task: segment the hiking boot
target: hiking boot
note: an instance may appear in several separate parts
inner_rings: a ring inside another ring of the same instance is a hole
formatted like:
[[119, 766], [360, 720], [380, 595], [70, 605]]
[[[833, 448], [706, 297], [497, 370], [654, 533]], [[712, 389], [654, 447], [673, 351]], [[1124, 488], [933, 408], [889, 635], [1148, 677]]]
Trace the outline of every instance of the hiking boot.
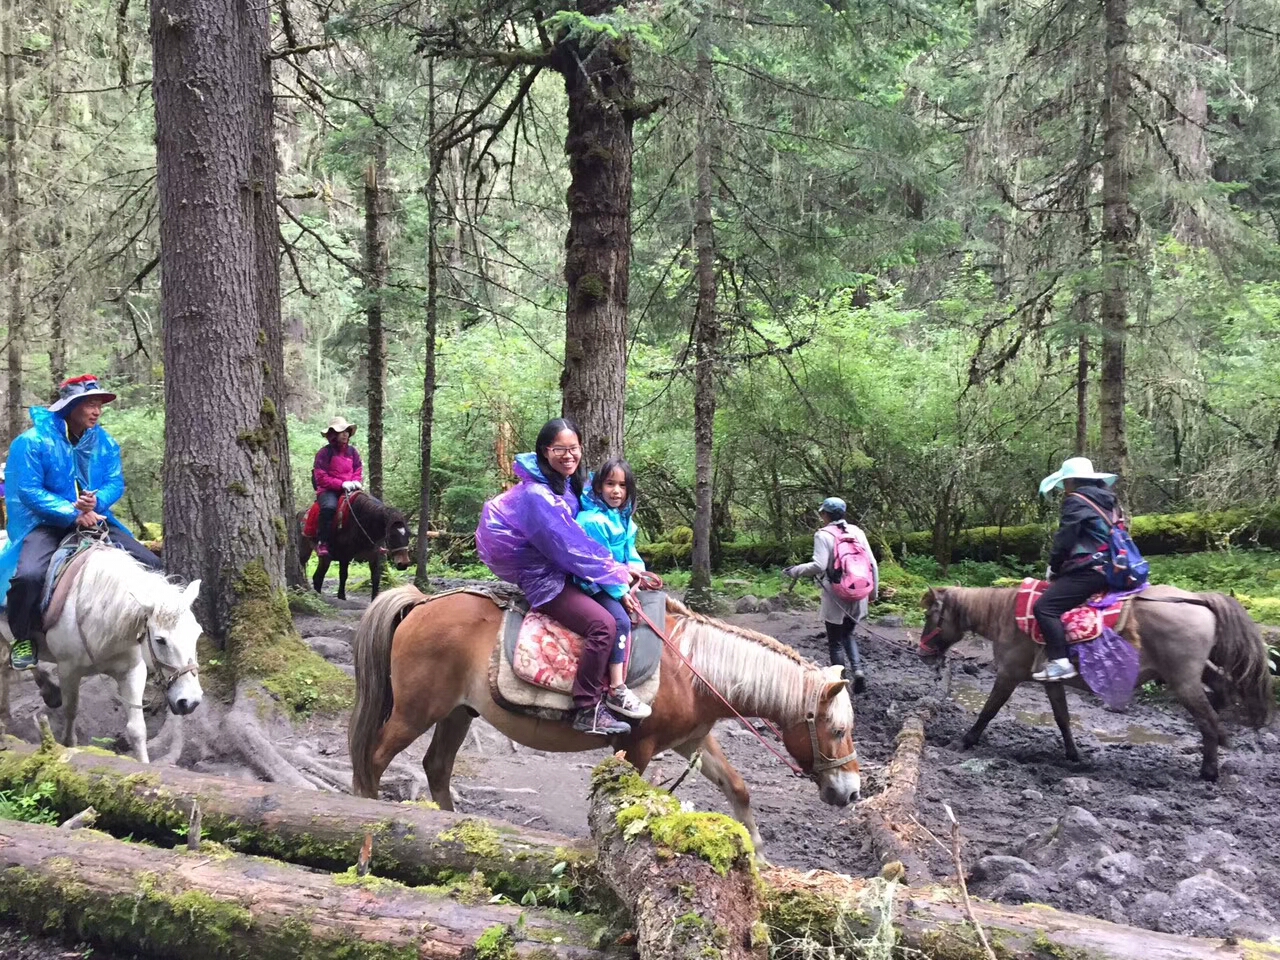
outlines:
[[854, 670], [853, 674], [852, 691], [855, 695], [863, 693], [866, 687], [866, 677], [864, 672], [860, 666]]
[[319, 542], [316, 547], [316, 554], [318, 558], [324, 559], [328, 559], [330, 555], [328, 545], [323, 542]]
[[37, 660], [33, 645], [30, 640], [15, 640], [11, 647], [11, 665], [14, 670], [22, 671], [31, 669], [36, 666]]
[[1045, 682], [1059, 682], [1072, 679], [1078, 676], [1076, 668], [1069, 659], [1064, 658], [1047, 661], [1044, 669], [1031, 674], [1033, 680]]
[[610, 690], [605, 700], [605, 706], [611, 711], [624, 717], [640, 720], [649, 717], [652, 712], [651, 707], [639, 699], [627, 686], [623, 684]]
[[574, 730], [599, 736], [617, 736], [629, 734], [632, 730], [629, 724], [615, 716], [602, 701], [593, 707], [580, 709], [576, 713], [572, 724]]

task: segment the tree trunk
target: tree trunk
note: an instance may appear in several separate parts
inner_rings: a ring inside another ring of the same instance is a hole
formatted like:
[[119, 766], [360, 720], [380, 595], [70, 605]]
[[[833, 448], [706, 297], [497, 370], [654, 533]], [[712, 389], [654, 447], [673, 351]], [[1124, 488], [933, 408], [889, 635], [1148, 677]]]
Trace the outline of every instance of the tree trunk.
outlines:
[[526, 907], [485, 903], [466, 904], [446, 894], [405, 887], [387, 880], [318, 872], [261, 859], [230, 855], [219, 849], [167, 850], [105, 838], [91, 831], [63, 831], [51, 826], [6, 821], [0, 827], [0, 914], [34, 931], [63, 933], [104, 946], [153, 956], [211, 960], [253, 957], [257, 960], [292, 960], [301, 956], [321, 960], [382, 960], [393, 957], [435, 960], [604, 957], [590, 946], [586, 926]]
[[[47, 235], [51, 276], [45, 296], [50, 324], [49, 348], [50, 379], [54, 390], [67, 378], [67, 346], [65, 336], [64, 313], [69, 307], [67, 299], [70, 288], [67, 278], [67, 256], [66, 199], [60, 185], [51, 185], [50, 204], [53, 208]], [[63, 91], [62, 71], [65, 24], [63, 0], [49, 0], [47, 9], [50, 34], [49, 63], [47, 73], [48, 96], [52, 109], [52, 129], [49, 142], [53, 167], [60, 177], [62, 169], [62, 155], [65, 149], [64, 132], [68, 122], [67, 96]]]
[[14, 26], [18, 10], [14, 0], [6, 0], [1, 10], [0, 53], [4, 60], [4, 138], [6, 155], [4, 209], [6, 241], [6, 266], [8, 293], [7, 325], [8, 347], [8, 369], [6, 413], [8, 442], [12, 442], [25, 428], [25, 416], [23, 400], [23, 351], [26, 334], [23, 297], [23, 230], [18, 169], [19, 136], [15, 95], [17, 55]]
[[377, 137], [374, 157], [365, 169], [365, 286], [368, 345], [367, 368], [367, 405], [368, 437], [366, 446], [369, 468], [369, 485], [371, 494], [378, 499], [383, 499], [383, 449], [385, 390], [385, 338], [383, 308], [383, 295], [388, 273], [388, 245], [386, 235], [387, 199], [391, 196], [384, 183], [387, 173], [387, 146], [385, 133], [380, 132]]
[[[681, 817], [679, 800], [647, 783], [625, 759], [607, 760], [593, 771], [589, 824], [600, 854], [596, 864], [607, 884], [630, 909], [637, 936], [637, 948], [642, 960], [667, 960], [722, 957], [726, 960], [764, 960], [769, 942], [759, 929], [760, 887], [752, 862], [753, 851], [743, 826], [721, 814], [699, 814], [675, 827], [672, 822]], [[680, 844], [714, 836], [707, 847], [680, 852]], [[712, 843], [722, 846], [722, 857], [705, 855]]]
[[563, 414], [580, 423], [586, 460], [591, 465], [610, 455], [623, 454], [627, 319], [631, 233], [633, 99], [635, 94], [629, 42], [598, 35], [590, 46], [576, 39], [564, 39], [555, 47], [556, 67], [563, 77], [568, 98], [568, 126], [565, 144], [571, 179], [567, 194], [569, 220], [564, 271], [566, 283], [566, 320], [564, 370], [561, 380]]
[[695, 504], [692, 553], [692, 574], [685, 600], [696, 610], [710, 609], [714, 430], [716, 403], [716, 364], [720, 331], [717, 310], [716, 245], [712, 206], [713, 179], [712, 162], [712, 145], [717, 136], [713, 126], [714, 97], [709, 18], [703, 18], [697, 29], [698, 51], [695, 78], [695, 96], [698, 114], [694, 155], [696, 172], [696, 193], [694, 205], [694, 240], [697, 256], [698, 295], [694, 321], [695, 367], [694, 430], [695, 464]]
[[270, 640], [277, 628], [287, 629], [287, 606], [280, 616], [288, 545], [285, 498], [291, 496], [283, 398], [283, 334], [280, 323], [274, 153], [270, 127], [272, 93], [268, 55], [268, 7], [231, 0], [168, 0], [152, 7], [157, 154], [166, 407], [164, 485], [165, 558], [168, 571], [203, 581], [198, 610], [205, 631], [232, 650], [233, 665], [256, 639]]
[[365, 832], [373, 832], [371, 870], [379, 876], [415, 885], [439, 883], [443, 877], [481, 871], [493, 885], [514, 898], [546, 881], [557, 863], [567, 862], [573, 867], [569, 879], [581, 879], [595, 857], [590, 845], [553, 834], [445, 812], [417, 805], [387, 803], [334, 793], [301, 790], [288, 786], [198, 773], [166, 765], [143, 766], [128, 757], [109, 757], [72, 750], [39, 753], [24, 744], [0, 752], [0, 790], [13, 789], [34, 781], [57, 784], [57, 810], [66, 818], [91, 804], [97, 809], [99, 829], [161, 843], [172, 840], [174, 828], [185, 824], [193, 801], [199, 801], [204, 838], [226, 844], [241, 853], [262, 855], [313, 868], [342, 871], [357, 860]]
[[1077, 354], [1076, 411], [1076, 427], [1075, 456], [1087, 457], [1088, 441], [1088, 390], [1090, 365], [1089, 352], [1089, 337], [1083, 333], [1079, 336]]
[[1104, 0], [1106, 63], [1105, 95], [1102, 106], [1102, 121], [1104, 126], [1102, 255], [1103, 289], [1100, 304], [1102, 335], [1099, 416], [1104, 469], [1126, 475], [1127, 443], [1125, 422], [1127, 321], [1129, 274], [1132, 265], [1134, 232], [1129, 200], [1128, 141], [1128, 114], [1132, 86], [1128, 66], [1129, 25], [1127, 19], [1127, 0]]
[[427, 295], [426, 300], [423, 398], [420, 416], [420, 495], [416, 553], [416, 584], [425, 592], [430, 592], [428, 565], [430, 551], [429, 532], [432, 509], [432, 463], [434, 416], [434, 395], [436, 391], [436, 355], [439, 295], [439, 234], [438, 195], [441, 164], [444, 158], [435, 142], [435, 82], [434, 59], [428, 59], [428, 136], [431, 140], [429, 168], [426, 189], [427, 227]]

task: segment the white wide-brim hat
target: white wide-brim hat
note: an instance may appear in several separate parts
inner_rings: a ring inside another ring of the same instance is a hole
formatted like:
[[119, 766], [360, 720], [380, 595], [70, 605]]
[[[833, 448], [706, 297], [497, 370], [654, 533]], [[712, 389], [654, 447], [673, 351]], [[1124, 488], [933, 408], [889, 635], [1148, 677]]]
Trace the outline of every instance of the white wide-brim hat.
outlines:
[[1061, 488], [1065, 480], [1073, 479], [1085, 479], [1100, 480], [1109, 486], [1114, 485], [1118, 478], [1115, 474], [1099, 472], [1095, 470], [1091, 460], [1084, 457], [1076, 457], [1065, 460], [1059, 470], [1043, 479], [1039, 486], [1039, 494], [1044, 495], [1052, 490]]
[[328, 426], [322, 435], [326, 437], [331, 433], [336, 433], [340, 434], [346, 432], [354, 436], [358, 425], [349, 422], [344, 418], [339, 416], [332, 419]]

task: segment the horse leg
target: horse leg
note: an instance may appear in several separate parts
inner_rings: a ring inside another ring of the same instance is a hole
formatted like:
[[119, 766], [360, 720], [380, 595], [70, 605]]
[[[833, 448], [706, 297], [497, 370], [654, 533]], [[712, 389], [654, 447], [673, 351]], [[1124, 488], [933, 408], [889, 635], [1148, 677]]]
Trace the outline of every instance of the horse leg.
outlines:
[[75, 721], [77, 717], [80, 686], [82, 674], [69, 671], [66, 677], [59, 677], [62, 681], [62, 697], [64, 713], [64, 725], [62, 739], [63, 745], [67, 747], [76, 747]]
[[59, 709], [62, 705], [63, 699], [60, 684], [60, 678], [56, 678], [44, 664], [38, 664], [33, 673], [37, 687], [46, 706], [52, 710]]
[[128, 717], [126, 724], [126, 738], [135, 757], [141, 763], [149, 763], [144, 713], [142, 706], [147, 674], [145, 664], [139, 656], [138, 662], [123, 673], [116, 676], [118, 694], [125, 707]]
[[1218, 780], [1218, 749], [1220, 743], [1225, 745], [1227, 738], [1218, 716], [1211, 705], [1199, 677], [1182, 675], [1168, 683], [1171, 692], [1188, 710], [1200, 731], [1202, 738], [1202, 759], [1200, 778], [1212, 782]]
[[1045, 683], [1045, 691], [1051, 705], [1054, 718], [1062, 737], [1067, 759], [1072, 762], [1079, 762], [1080, 758], [1074, 739], [1070, 723], [1070, 718], [1065, 689], [1062, 683]]
[[380, 588], [380, 584], [382, 573], [382, 563], [380, 554], [375, 546], [375, 551], [374, 558], [370, 561], [371, 579], [371, 600], [377, 598]]
[[339, 600], [346, 600], [346, 585], [349, 569], [349, 561], [344, 559], [339, 561], [339, 586], [337, 596]]
[[1010, 675], [998, 673], [992, 689], [974, 724], [962, 738], [962, 745], [966, 750], [976, 745], [990, 721], [1002, 708], [1018, 685], [1018, 681]]
[[427, 713], [425, 717], [411, 716], [396, 702], [393, 707], [391, 715], [379, 730], [373, 749], [370, 768], [373, 792], [367, 795], [376, 800], [379, 781], [387, 767], [396, 756], [445, 717]]
[[331, 562], [328, 558], [323, 557], [319, 557], [317, 561], [317, 567], [312, 579], [313, 587], [317, 593], [322, 593], [323, 583]]
[[423, 766], [433, 800], [445, 811], [452, 811], [454, 807], [450, 786], [452, 773], [456, 756], [466, 737], [473, 719], [471, 714], [464, 707], [458, 707], [435, 725], [432, 739], [423, 761]]
[[711, 733], [700, 740], [692, 740], [673, 748], [685, 758], [691, 758], [697, 750], [701, 749], [701, 773], [721, 790], [730, 803], [734, 816], [747, 830], [757, 853], [763, 848], [763, 841], [759, 833], [750, 805], [750, 793], [742, 777], [726, 758], [718, 742]]

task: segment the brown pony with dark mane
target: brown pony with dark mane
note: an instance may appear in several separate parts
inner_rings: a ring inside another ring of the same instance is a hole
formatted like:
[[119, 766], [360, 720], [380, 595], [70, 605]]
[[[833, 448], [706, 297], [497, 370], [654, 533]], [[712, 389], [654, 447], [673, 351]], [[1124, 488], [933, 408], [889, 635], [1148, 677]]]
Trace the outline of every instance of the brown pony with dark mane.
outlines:
[[464, 591], [429, 598], [410, 585], [382, 593], [363, 615], [354, 642], [357, 699], [348, 727], [354, 791], [358, 796], [377, 797], [381, 777], [392, 759], [432, 727], [436, 728], [423, 763], [433, 800], [446, 810], [453, 810], [450, 781], [455, 758], [474, 717], [481, 716], [512, 740], [540, 750], [556, 752], [588, 751], [611, 744], [642, 772], [656, 754], [670, 748], [689, 758], [701, 749], [701, 773], [721, 789], [758, 848], [762, 843], [750, 807], [748, 790], [711, 733], [714, 724], [733, 715], [708, 685], [724, 696], [742, 716], [766, 718], [780, 726], [784, 745], [798, 766], [815, 780], [824, 802], [842, 807], [860, 795], [860, 774], [853, 741], [854, 711], [841, 667], [819, 667], [771, 637], [701, 616], [668, 599], [665, 628], [668, 637], [707, 682], [697, 679], [668, 645], [662, 648], [659, 689], [651, 714], [629, 736], [610, 740], [574, 731], [569, 724], [541, 720], [502, 709], [490, 695], [489, 668], [505, 613], [491, 598]]
[[[362, 491], [343, 496], [349, 503], [350, 513], [347, 522], [340, 527], [335, 517], [334, 531], [329, 543], [329, 557], [319, 559], [312, 581], [315, 591], [320, 594], [331, 562], [337, 561], [339, 565], [338, 599], [346, 600], [346, 585], [350, 563], [357, 560], [368, 563], [371, 576], [371, 596], [376, 599], [380, 590], [384, 558], [388, 557], [397, 569], [404, 570], [411, 566], [409, 528], [403, 513]], [[296, 518], [300, 559], [304, 570], [315, 547], [315, 542], [302, 533], [307, 511], [302, 511]]]
[[[1190, 713], [1202, 735], [1201, 779], [1215, 781], [1218, 777], [1218, 747], [1228, 742], [1217, 712], [1233, 698], [1242, 704], [1247, 721], [1256, 728], [1268, 723], [1274, 706], [1266, 646], [1258, 629], [1237, 600], [1219, 593], [1191, 593], [1167, 586], [1152, 586], [1133, 600], [1131, 627], [1121, 632], [1129, 639], [1139, 639], [1141, 655], [1138, 685], [1159, 678]], [[1018, 685], [1030, 680], [1040, 646], [1015, 625], [1016, 588], [931, 588], [921, 601], [928, 614], [918, 653], [925, 660], [937, 660], [969, 630], [993, 641], [996, 682], [974, 725], [963, 737], [963, 746], [972, 747]], [[1044, 685], [1069, 760], [1078, 761], [1063, 683], [1053, 682]], [[1071, 685], [1088, 689], [1078, 677]]]

